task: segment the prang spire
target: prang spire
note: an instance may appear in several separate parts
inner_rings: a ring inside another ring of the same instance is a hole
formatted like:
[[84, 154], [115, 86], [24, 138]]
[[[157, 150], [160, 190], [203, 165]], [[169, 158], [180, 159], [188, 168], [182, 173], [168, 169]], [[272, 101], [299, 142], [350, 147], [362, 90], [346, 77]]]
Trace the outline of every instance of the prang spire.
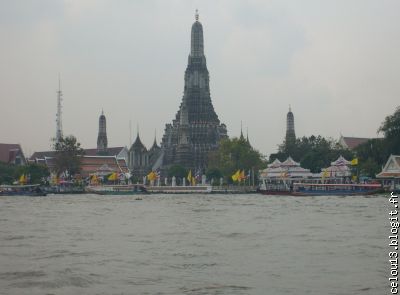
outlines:
[[242, 141], [245, 141], [243, 133], [242, 122], [241, 120], [241, 127], [240, 138], [238, 138]]
[[97, 143], [97, 154], [101, 155], [105, 155], [107, 154], [108, 144], [106, 128], [106, 118], [104, 114], [104, 113], [103, 109], [99, 118], [99, 129]]
[[178, 164], [183, 166], [188, 169], [202, 169], [207, 167], [208, 159], [208, 153], [217, 148], [220, 140], [227, 137], [226, 125], [221, 124], [212, 104], [210, 92], [209, 79], [209, 74], [204, 53], [203, 27], [199, 20], [198, 10], [195, 14], [195, 20], [191, 27], [190, 51], [184, 78], [184, 90], [182, 101], [178, 111], [172, 124], [166, 124], [165, 132], [162, 141], [161, 146], [163, 149], [163, 154], [159, 157], [162, 161], [162, 166], [166, 169], [172, 165]]
[[204, 56], [204, 46], [203, 33], [203, 29], [202, 24], [198, 21], [199, 17], [197, 9], [196, 11], [195, 18], [197, 20], [193, 23], [191, 33], [191, 49], [190, 56], [193, 57], [200, 57]]
[[289, 111], [287, 114], [287, 122], [286, 139], [286, 143], [287, 145], [291, 145], [295, 144], [296, 139], [294, 121], [294, 116], [291, 109], [291, 107], [289, 104]]

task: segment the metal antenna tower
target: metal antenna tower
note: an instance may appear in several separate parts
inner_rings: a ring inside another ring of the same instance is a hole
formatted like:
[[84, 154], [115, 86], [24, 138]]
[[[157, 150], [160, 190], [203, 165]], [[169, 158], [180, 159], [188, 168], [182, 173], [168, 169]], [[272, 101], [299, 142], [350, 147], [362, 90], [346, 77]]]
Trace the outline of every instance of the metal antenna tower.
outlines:
[[59, 76], [59, 89], [57, 92], [57, 105], [56, 124], [56, 140], [58, 143], [62, 136], [62, 104], [61, 106], [62, 98], [61, 84], [60, 73]]

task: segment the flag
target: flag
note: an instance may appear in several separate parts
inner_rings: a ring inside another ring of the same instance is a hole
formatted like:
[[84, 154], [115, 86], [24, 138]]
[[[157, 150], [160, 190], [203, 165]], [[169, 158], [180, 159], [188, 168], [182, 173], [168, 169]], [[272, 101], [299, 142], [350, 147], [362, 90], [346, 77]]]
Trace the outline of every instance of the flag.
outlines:
[[189, 172], [187, 176], [187, 178], [190, 184], [191, 182], [192, 184], [192, 172], [190, 169]]
[[245, 178], [246, 180], [246, 177], [243, 169], [240, 173], [239, 180], [240, 181], [244, 180]]
[[147, 175], [147, 179], [150, 181], [155, 180], [157, 178], [157, 174], [153, 171], [152, 171]]
[[51, 183], [55, 185], [59, 184], [59, 179], [55, 174], [51, 179]]
[[93, 184], [98, 184], [99, 180], [97, 176], [98, 175], [93, 174], [90, 178], [90, 182]]
[[25, 184], [27, 182], [27, 178], [26, 178], [25, 174], [22, 174], [19, 179], [19, 183], [21, 184]]
[[110, 181], [114, 181], [118, 180], [118, 174], [114, 172], [112, 174], [108, 176], [108, 180]]
[[231, 176], [233, 181], [239, 181], [240, 175], [240, 169], [236, 171], [236, 173]]
[[358, 158], [354, 158], [351, 162], [351, 165], [354, 166], [358, 165]]
[[329, 176], [328, 170], [326, 169], [325, 168], [322, 176], [324, 178], [325, 178]]
[[195, 178], [197, 181], [201, 181], [201, 173], [202, 173], [201, 169], [197, 169], [196, 173]]

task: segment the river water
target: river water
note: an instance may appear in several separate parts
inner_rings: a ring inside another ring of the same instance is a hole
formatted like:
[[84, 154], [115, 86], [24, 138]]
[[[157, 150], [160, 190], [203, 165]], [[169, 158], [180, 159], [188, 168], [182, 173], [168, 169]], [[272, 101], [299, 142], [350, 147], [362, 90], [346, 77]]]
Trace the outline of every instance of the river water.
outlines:
[[352, 197], [309, 197], [252, 195], [147, 195], [141, 200], [125, 196], [65, 195], [42, 197], [0, 197], [0, 294], [209, 294], [297, 294], [344, 294], [389, 294], [388, 277], [390, 268], [388, 262], [389, 206], [386, 196]]

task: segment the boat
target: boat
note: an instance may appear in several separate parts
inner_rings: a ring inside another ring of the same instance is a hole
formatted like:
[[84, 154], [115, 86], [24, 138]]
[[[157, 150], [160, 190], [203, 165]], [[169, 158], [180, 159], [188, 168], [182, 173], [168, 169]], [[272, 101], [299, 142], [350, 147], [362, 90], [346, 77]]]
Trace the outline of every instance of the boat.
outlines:
[[242, 186], [230, 185], [226, 186], [213, 186], [211, 192], [213, 194], [249, 194], [258, 193], [257, 187], [255, 186], [244, 185]]
[[183, 194], [204, 193], [211, 193], [213, 188], [209, 185], [199, 185], [197, 186], [151, 186], [147, 187], [148, 191], [151, 193], [172, 194]]
[[35, 184], [31, 185], [1, 185], [0, 188], [0, 196], [34, 196], [32, 197], [41, 196], [47, 196], [46, 192], [44, 192], [40, 186], [40, 184]]
[[144, 194], [148, 193], [148, 192], [145, 186], [140, 184], [132, 184], [128, 185], [111, 185], [93, 186], [89, 186], [85, 188], [88, 193], [92, 193], [102, 195], [129, 195]]
[[363, 184], [349, 183], [322, 183], [322, 180], [312, 181], [297, 181], [282, 179], [275, 179], [272, 181], [267, 181], [263, 180], [258, 192], [265, 195], [277, 195], [308, 196], [338, 195], [340, 196], [347, 195], [368, 195], [383, 192], [383, 188], [381, 184], [377, 183], [367, 183]]
[[291, 195], [292, 193], [292, 188], [291, 181], [284, 179], [269, 179], [267, 180], [263, 179], [261, 184], [258, 190], [259, 193], [266, 195]]
[[293, 189], [289, 194], [296, 196], [317, 196], [332, 195], [339, 196], [362, 195], [369, 195], [379, 193], [383, 191], [382, 185], [374, 183], [365, 184], [361, 184], [349, 183], [350, 184], [343, 183], [339, 184], [329, 183], [307, 183], [302, 182], [293, 184]]
[[44, 187], [44, 191], [48, 194], [64, 194], [62, 195], [69, 194], [82, 194], [86, 193], [85, 188], [81, 186], [76, 185], [73, 181], [60, 181], [57, 185], [53, 185]]

